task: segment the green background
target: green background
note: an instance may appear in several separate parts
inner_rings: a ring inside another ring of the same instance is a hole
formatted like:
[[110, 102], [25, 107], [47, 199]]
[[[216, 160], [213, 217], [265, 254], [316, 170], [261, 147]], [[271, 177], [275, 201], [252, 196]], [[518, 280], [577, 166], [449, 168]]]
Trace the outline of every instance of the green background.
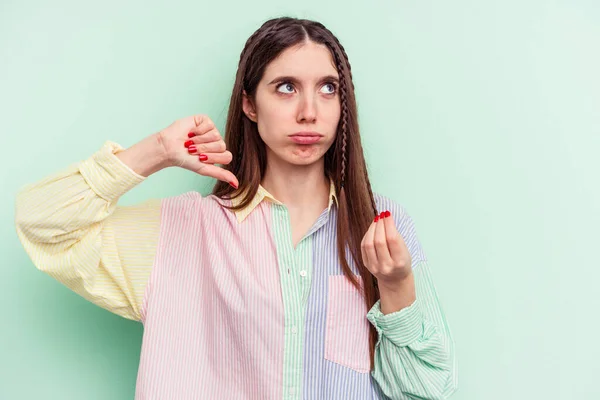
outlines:
[[[415, 219], [456, 342], [459, 365], [459, 390], [453, 398], [463, 400], [551, 399], [599, 399], [600, 348], [599, 291], [598, 225], [600, 221], [600, 190], [598, 184], [600, 137], [600, 3], [596, 0], [420, 1], [322, 1], [285, 2], [271, 0], [202, 2], [194, 1], [10, 1], [0, 3], [0, 133], [2, 141], [0, 208], [0, 399], [133, 399], [142, 333], [142, 325], [116, 316], [88, 303], [35, 268], [18, 242], [14, 227], [14, 196], [19, 187], [88, 157], [108, 139], [127, 146], [187, 115], [206, 112], [223, 129], [239, 54], [247, 38], [267, 18], [284, 15], [318, 19], [336, 33], [348, 51], [355, 78], [361, 127], [374, 190], [400, 201]], [[123, 205], [197, 189], [206, 194], [213, 182], [186, 171], [172, 169], [160, 172], [124, 196]]]

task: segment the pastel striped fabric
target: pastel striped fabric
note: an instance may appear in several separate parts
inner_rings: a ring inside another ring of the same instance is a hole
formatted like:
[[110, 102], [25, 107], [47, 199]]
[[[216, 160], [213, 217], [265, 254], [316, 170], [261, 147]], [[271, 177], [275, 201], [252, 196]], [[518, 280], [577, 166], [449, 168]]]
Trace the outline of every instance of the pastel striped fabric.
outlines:
[[[123, 317], [140, 321], [145, 325], [135, 399], [446, 399], [456, 390], [457, 378], [453, 340], [435, 292], [428, 265], [411, 219], [404, 208], [385, 196], [375, 195], [377, 208], [390, 211], [411, 253], [417, 289], [417, 301], [399, 312], [383, 316], [378, 303], [368, 311], [359, 293], [344, 276], [337, 258], [336, 235], [337, 208], [333, 184], [329, 205], [294, 249], [287, 207], [261, 188], [248, 208], [235, 213], [221, 206], [229, 201], [192, 192], [161, 200], [152, 200], [127, 208], [116, 205], [120, 196], [144, 180], [113, 155], [123, 148], [109, 141], [102, 149], [85, 161], [23, 189], [17, 196], [16, 213], [17, 233], [35, 266], [92, 302]], [[373, 372], [369, 370], [368, 329], [372, 323], [379, 333]]]

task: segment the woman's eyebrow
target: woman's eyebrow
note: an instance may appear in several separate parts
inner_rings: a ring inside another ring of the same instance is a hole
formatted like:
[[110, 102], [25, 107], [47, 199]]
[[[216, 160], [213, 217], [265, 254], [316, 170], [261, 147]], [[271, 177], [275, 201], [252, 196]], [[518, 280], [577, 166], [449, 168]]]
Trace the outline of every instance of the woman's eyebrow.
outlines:
[[[301, 82], [298, 78], [291, 76], [279, 76], [274, 79], [266, 85], [271, 85], [277, 83], [288, 81], [297, 84]], [[328, 75], [323, 77], [318, 81], [321, 82], [328, 81], [332, 81], [336, 83], [339, 83], [339, 78], [335, 76], [331, 75]]]

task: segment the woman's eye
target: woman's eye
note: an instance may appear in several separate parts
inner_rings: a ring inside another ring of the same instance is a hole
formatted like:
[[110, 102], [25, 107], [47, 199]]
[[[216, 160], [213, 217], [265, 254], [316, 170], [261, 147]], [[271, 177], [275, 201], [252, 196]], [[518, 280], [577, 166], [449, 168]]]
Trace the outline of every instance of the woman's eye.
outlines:
[[[288, 82], [284, 82], [277, 87], [277, 91], [281, 92], [279, 93], [289, 94], [293, 93], [294, 89], [294, 88], [293, 84]], [[337, 86], [333, 83], [327, 83], [322, 87], [327, 89], [325, 89], [325, 94], [335, 94], [337, 90]]]
[[327, 94], [334, 94], [336, 91], [336, 85], [332, 83], [328, 83], [324, 85], [324, 87], [328, 87], [329, 91]]
[[280, 88], [284, 88], [287, 90], [291, 90], [289, 91], [284, 91], [281, 93], [289, 93], [293, 92], [293, 85], [290, 83], [281, 83], [283, 84], [279, 85], [277, 89], [281, 92]]

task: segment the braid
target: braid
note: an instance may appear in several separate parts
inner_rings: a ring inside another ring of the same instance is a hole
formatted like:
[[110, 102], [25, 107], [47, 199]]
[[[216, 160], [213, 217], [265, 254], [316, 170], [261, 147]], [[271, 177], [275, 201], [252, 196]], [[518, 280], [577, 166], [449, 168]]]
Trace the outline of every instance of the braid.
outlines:
[[339, 42], [336, 37], [337, 46], [338, 45], [342, 53], [343, 59], [346, 60], [346, 64], [348, 68], [348, 73], [350, 80], [351, 85], [353, 90], [355, 89], [353, 81], [353, 78], [351, 68], [347, 54], [344, 48], [340, 42]]
[[[347, 96], [347, 92], [346, 81], [344, 72], [345, 70], [344, 66], [347, 66], [347, 71], [353, 91], [354, 91], [354, 85], [352, 77], [351, 67], [345, 50], [339, 41], [335, 38], [336, 43], [341, 52], [341, 56], [335, 49], [335, 46], [331, 46], [336, 60], [336, 65], [340, 75], [340, 92], [341, 112], [342, 124], [341, 128], [342, 140], [341, 153], [342, 151], [341, 172], [341, 186], [340, 190], [344, 189], [347, 161], [346, 153], [347, 147], [347, 129], [348, 119]], [[373, 215], [377, 215], [378, 213], [377, 207], [375, 202], [369, 177], [365, 165], [365, 178], [373, 211]], [[345, 60], [345, 64], [340, 60]]]
[[341, 188], [344, 189], [345, 179], [345, 174], [347, 161], [346, 157], [347, 141], [347, 122], [348, 118], [347, 103], [347, 97], [345, 79], [341, 78], [340, 83], [341, 108], [342, 124], [341, 128], [342, 134], [342, 146], [341, 153], [342, 151], [341, 178]]
[[[345, 74], [346, 69], [345, 65], [348, 65], [348, 71], [350, 75], [348, 59], [343, 58], [345, 56], [339, 54], [334, 45], [328, 44], [334, 56], [338, 73], [340, 77], [339, 82], [339, 86], [341, 110], [341, 179], [340, 190], [343, 190], [345, 185], [345, 180], [347, 159], [346, 155], [347, 145], [347, 131], [348, 119], [347, 98], [347, 94]], [[345, 64], [341, 60], [346, 60]]]

